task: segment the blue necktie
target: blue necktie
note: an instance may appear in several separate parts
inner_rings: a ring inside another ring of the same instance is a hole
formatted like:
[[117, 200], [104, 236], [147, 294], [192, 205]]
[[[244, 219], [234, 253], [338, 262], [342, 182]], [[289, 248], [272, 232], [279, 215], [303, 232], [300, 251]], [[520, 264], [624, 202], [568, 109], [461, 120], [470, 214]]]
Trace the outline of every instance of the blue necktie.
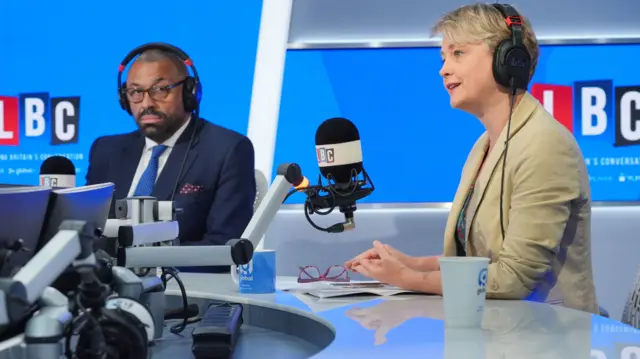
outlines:
[[168, 147], [165, 145], [156, 145], [152, 150], [151, 158], [146, 168], [141, 177], [134, 193], [134, 196], [150, 196], [153, 190], [157, 176], [158, 169], [159, 165], [159, 158], [162, 154]]

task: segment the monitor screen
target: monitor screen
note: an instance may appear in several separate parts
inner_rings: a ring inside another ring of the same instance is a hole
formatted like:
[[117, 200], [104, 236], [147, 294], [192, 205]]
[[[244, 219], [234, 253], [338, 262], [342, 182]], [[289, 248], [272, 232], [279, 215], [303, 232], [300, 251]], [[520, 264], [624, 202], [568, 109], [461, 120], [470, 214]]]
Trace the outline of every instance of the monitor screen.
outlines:
[[[28, 262], [35, 252], [38, 245], [38, 240], [44, 223], [51, 192], [51, 188], [41, 187], [0, 187], [0, 247], [0, 253], [5, 253], [4, 248], [19, 239], [23, 241], [25, 250], [12, 254], [6, 266], [1, 262], [0, 277], [11, 276], [15, 271]], [[0, 258], [3, 262], [5, 258]]]
[[95, 185], [53, 190], [47, 216], [47, 222], [42, 233], [40, 243], [40, 248], [50, 240], [58, 231], [61, 224], [66, 220], [76, 220], [85, 221], [92, 224], [99, 229], [104, 229], [105, 227], [113, 195], [114, 187], [113, 183], [104, 183]]

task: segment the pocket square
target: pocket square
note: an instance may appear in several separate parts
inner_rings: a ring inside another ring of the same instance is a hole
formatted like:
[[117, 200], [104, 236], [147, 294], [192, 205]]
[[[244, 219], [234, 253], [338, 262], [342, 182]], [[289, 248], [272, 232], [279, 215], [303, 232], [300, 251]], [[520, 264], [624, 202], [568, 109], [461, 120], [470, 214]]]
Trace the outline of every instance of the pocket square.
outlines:
[[179, 193], [182, 194], [188, 194], [200, 192], [204, 190], [204, 186], [198, 185], [189, 184], [185, 184], [181, 189]]

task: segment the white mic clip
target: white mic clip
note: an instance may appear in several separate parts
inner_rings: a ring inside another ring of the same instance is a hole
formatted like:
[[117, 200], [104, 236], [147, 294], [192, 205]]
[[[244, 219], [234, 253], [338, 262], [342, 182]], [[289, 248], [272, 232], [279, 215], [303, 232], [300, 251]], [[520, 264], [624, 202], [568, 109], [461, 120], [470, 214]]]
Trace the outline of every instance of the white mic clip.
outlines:
[[109, 219], [103, 234], [108, 238], [118, 238], [118, 246], [127, 247], [146, 245], [176, 240], [179, 233], [178, 223], [175, 219], [175, 214], [180, 211], [174, 207], [174, 201], [158, 201], [155, 197], [146, 196], [132, 197], [116, 201], [115, 211], [116, 219]]
[[175, 220], [175, 214], [181, 212], [182, 210], [174, 207], [174, 201], [158, 201], [155, 197], [145, 196], [138, 196], [136, 197], [130, 197], [116, 201], [115, 212], [116, 218], [123, 219], [130, 219], [132, 224], [147, 223], [152, 223], [158, 221], [170, 221]]

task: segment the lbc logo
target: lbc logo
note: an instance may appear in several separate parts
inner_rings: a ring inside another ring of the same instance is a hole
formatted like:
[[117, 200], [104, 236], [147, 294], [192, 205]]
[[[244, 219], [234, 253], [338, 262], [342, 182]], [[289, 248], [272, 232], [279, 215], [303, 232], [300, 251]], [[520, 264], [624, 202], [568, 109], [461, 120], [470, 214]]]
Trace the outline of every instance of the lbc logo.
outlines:
[[334, 149], [332, 148], [318, 148], [316, 149], [317, 155], [317, 159], [318, 163], [325, 163], [329, 164], [334, 162]]
[[616, 146], [640, 145], [640, 86], [614, 87], [612, 80], [601, 80], [599, 81], [585, 81], [575, 82], [573, 86], [567, 86], [544, 84], [533, 84], [531, 92], [555, 118], [577, 136], [582, 139], [593, 138], [605, 138]]
[[40, 186], [55, 187], [59, 186], [58, 185], [58, 179], [47, 176], [40, 176]]
[[48, 93], [31, 93], [29, 94], [22, 94], [17, 97], [0, 96], [0, 145], [11, 146], [19, 146], [22, 137], [26, 139], [39, 139], [50, 134], [50, 145], [57, 145], [78, 143], [78, 132], [80, 109], [80, 97], [50, 97]]

